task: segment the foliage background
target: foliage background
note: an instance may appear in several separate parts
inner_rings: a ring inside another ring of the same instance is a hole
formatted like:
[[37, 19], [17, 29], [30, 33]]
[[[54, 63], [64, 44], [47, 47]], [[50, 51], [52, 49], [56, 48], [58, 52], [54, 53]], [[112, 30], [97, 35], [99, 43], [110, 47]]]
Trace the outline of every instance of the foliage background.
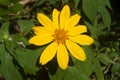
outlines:
[[[117, 0], [63, 0], [0, 0], [0, 80], [119, 80], [120, 78], [120, 32], [119, 34], [120, 28], [120, 11], [117, 5], [119, 1]], [[95, 40], [94, 44], [88, 47], [89, 46], [82, 46], [84, 49], [86, 53], [88, 59], [84, 62], [81, 62], [77, 60], [70, 56], [70, 60], [68, 69], [64, 70], [62, 70], [59, 68], [55, 58], [45, 66], [41, 66], [38, 62], [40, 54], [44, 49], [47, 46], [37, 47], [39, 46], [30, 45], [28, 42], [29, 38], [33, 36], [32, 26], [36, 25], [40, 25], [36, 18], [36, 14], [40, 12], [50, 17], [53, 9], [56, 8], [60, 11], [65, 4], [69, 5], [71, 9], [71, 14], [77, 13], [81, 15], [82, 17], [81, 21], [78, 23], [83, 24], [85, 24], [88, 28], [88, 35], [92, 36]]]

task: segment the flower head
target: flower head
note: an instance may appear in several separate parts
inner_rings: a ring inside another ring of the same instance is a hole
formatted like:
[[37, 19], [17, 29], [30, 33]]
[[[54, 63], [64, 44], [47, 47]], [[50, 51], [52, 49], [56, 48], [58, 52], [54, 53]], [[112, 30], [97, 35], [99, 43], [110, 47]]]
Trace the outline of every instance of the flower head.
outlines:
[[39, 63], [42, 65], [44, 65], [54, 58], [55, 54], [57, 57], [57, 61], [59, 65], [62, 69], [66, 69], [68, 67], [68, 63], [69, 59], [68, 50], [72, 55], [72, 56], [79, 60], [84, 61], [86, 60], [86, 56], [84, 50], [78, 45], [89, 45], [94, 42], [93, 38], [92, 38], [87, 35], [81, 33], [87, 32], [87, 29], [85, 25], [77, 25], [81, 17], [77, 14], [70, 16], [70, 9], [68, 5], [65, 5], [60, 13], [57, 9], [54, 9], [52, 15], [52, 20], [51, 20], [46, 16], [44, 14], [40, 13], [37, 15], [37, 18], [42, 25], [43, 26], [37, 26], [33, 27], [33, 29], [35, 34], [36, 35], [31, 38], [30, 37], [29, 43], [39, 46], [41, 46], [50, 43], [47, 47], [42, 53], [40, 57]]

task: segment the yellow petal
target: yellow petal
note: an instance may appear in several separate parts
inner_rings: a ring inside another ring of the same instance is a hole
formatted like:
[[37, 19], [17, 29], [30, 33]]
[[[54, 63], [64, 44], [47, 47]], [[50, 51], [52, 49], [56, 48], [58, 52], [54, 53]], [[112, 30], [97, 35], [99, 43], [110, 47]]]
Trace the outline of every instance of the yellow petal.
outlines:
[[76, 35], [78, 36], [69, 37], [69, 39], [81, 45], [89, 45], [93, 43], [94, 42], [93, 38], [92, 38], [87, 35]]
[[75, 43], [69, 40], [67, 40], [66, 43], [66, 45], [71, 54], [77, 59], [83, 61], [87, 60], [86, 59], [86, 56], [84, 50], [79, 46]]
[[58, 45], [56, 42], [52, 42], [42, 53], [40, 57], [39, 63], [42, 65], [44, 65], [48, 62], [53, 59], [56, 53], [58, 46]]
[[60, 14], [60, 28], [63, 29], [65, 24], [67, 23], [65, 22], [69, 19], [70, 15], [70, 9], [68, 5], [65, 5], [62, 10]]
[[82, 33], [87, 32], [87, 27], [84, 25], [78, 25], [78, 26], [70, 28], [69, 30], [68, 28], [68, 33], [66, 33], [70, 36], [73, 36], [78, 35]]
[[50, 43], [53, 39], [52, 35], [48, 32], [46, 31], [47, 32], [43, 32], [40, 34], [36, 35], [31, 38], [30, 37], [29, 43], [39, 46], [44, 45]]
[[45, 32], [47, 30], [42, 26], [34, 26], [33, 29], [35, 34], [41, 34], [41, 32]]
[[46, 16], [43, 14], [39, 13], [37, 16], [37, 18], [42, 25], [47, 28], [51, 30], [55, 29], [54, 28], [53, 22]]
[[58, 29], [59, 27], [59, 14], [60, 12], [56, 9], [54, 9], [53, 12], [52, 16], [53, 18], [53, 22], [56, 28]]
[[73, 27], [78, 24], [79, 20], [80, 20], [80, 16], [78, 14], [74, 14], [76, 15], [71, 16], [66, 23], [65, 28], [66, 30], [71, 28], [72, 27]]
[[57, 55], [57, 60], [59, 65], [62, 69], [66, 69], [68, 67], [68, 63], [69, 59], [68, 53], [66, 48], [65, 45], [61, 44], [60, 43], [58, 48]]

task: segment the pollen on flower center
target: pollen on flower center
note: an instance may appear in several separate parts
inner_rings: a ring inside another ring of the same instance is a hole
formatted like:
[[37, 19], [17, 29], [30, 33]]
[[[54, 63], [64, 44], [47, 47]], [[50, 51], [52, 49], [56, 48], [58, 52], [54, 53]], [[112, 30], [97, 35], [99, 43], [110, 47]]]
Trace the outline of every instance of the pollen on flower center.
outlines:
[[61, 43], [64, 44], [66, 39], [68, 39], [67, 31], [66, 31], [63, 29], [56, 29], [53, 35], [52, 36], [54, 37], [54, 41], [55, 40], [59, 43], [57, 44]]

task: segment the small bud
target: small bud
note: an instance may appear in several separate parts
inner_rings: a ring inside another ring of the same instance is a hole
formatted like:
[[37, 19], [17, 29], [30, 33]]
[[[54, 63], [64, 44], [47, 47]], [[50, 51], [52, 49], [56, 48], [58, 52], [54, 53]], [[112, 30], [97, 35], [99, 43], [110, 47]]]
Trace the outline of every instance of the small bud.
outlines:
[[7, 40], [8, 38], [8, 34], [4, 34], [3, 37], [3, 39]]

